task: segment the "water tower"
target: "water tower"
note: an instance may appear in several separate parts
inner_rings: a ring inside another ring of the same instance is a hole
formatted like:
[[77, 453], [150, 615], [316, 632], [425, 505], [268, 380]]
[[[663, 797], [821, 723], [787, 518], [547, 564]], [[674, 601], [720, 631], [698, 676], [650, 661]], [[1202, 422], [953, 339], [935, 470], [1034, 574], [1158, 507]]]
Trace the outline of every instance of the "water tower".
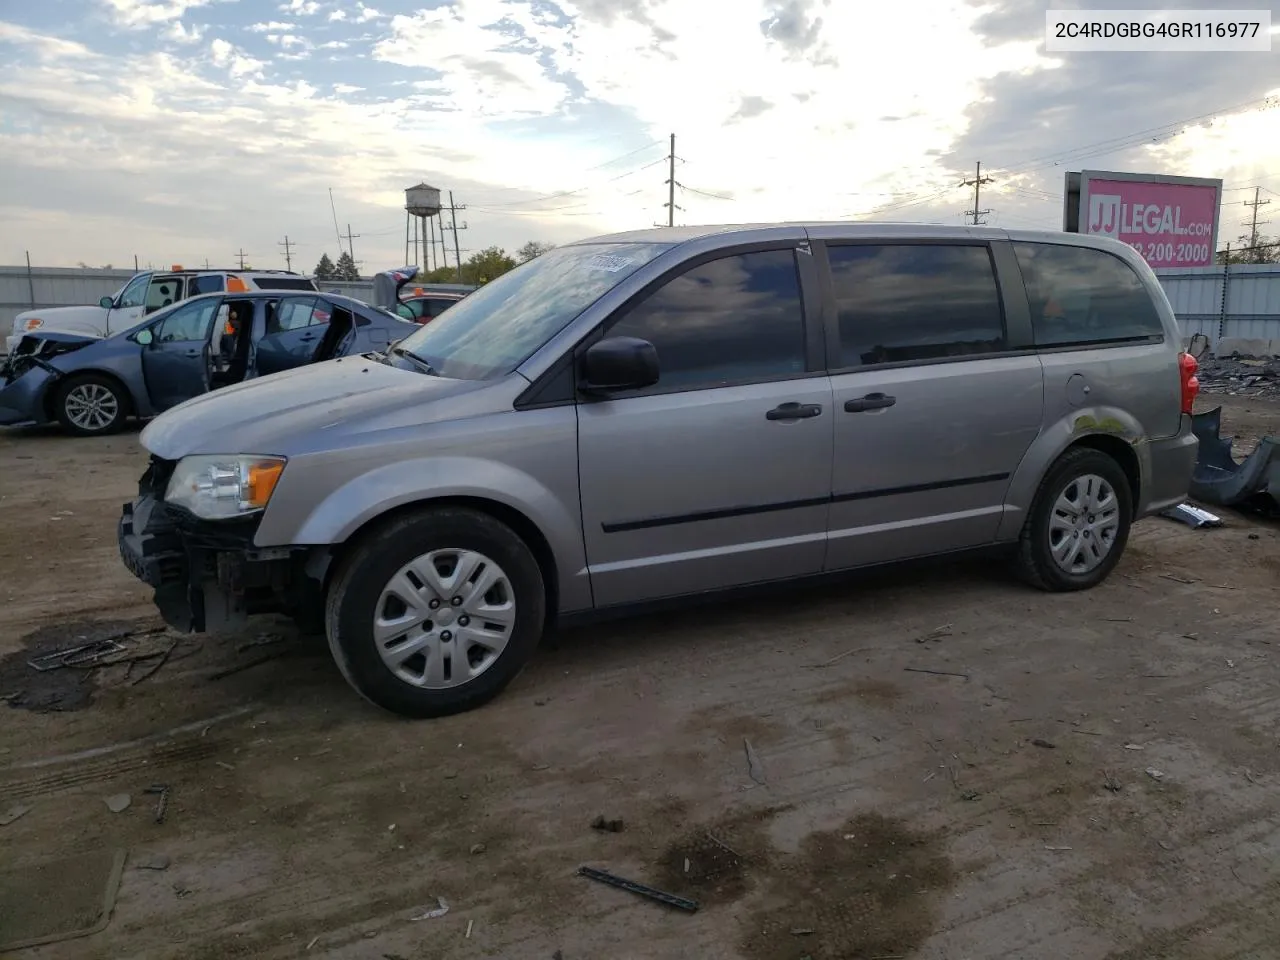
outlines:
[[[441, 211], [441, 191], [423, 182], [405, 189], [406, 231], [406, 262], [420, 266], [424, 272], [434, 269], [438, 266], [447, 266], [447, 251], [442, 223], [438, 231], [436, 221]], [[409, 259], [411, 228], [412, 232], [412, 259]], [[440, 246], [440, 255], [437, 259], [437, 232]], [[419, 260], [419, 236], [421, 240], [421, 260]]]

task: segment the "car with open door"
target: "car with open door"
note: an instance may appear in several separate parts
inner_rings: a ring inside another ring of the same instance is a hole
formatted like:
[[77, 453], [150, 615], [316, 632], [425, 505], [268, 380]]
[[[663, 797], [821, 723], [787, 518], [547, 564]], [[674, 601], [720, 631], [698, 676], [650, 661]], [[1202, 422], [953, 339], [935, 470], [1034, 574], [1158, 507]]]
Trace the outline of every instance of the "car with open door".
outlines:
[[102, 297], [98, 304], [55, 307], [37, 307], [15, 315], [11, 333], [5, 340], [6, 362], [13, 362], [34, 346], [35, 340], [23, 342], [28, 334], [62, 333], [94, 338], [102, 338], [133, 327], [152, 313], [191, 297], [214, 292], [241, 293], [254, 290], [302, 290], [316, 292], [315, 282], [309, 277], [289, 271], [212, 269], [190, 270], [176, 264], [167, 271], [147, 271], [136, 274], [114, 294]]
[[17, 358], [0, 381], [0, 425], [58, 421], [72, 433], [92, 436], [115, 431], [131, 416], [148, 418], [208, 391], [315, 362], [386, 349], [419, 327], [385, 311], [345, 296], [257, 291], [233, 294], [223, 293], [196, 296], [162, 310], [132, 328], [102, 339], [55, 332], [35, 333], [36, 349]]

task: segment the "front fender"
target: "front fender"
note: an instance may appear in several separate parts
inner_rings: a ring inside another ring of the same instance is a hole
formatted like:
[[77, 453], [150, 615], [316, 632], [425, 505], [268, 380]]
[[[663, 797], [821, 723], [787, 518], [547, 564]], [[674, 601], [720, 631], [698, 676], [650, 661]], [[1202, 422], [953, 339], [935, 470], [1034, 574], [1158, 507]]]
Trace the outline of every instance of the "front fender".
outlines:
[[255, 536], [255, 544], [260, 547], [326, 545], [343, 544], [366, 524], [401, 506], [453, 497], [467, 497], [493, 501], [521, 513], [538, 528], [551, 548], [558, 572], [561, 610], [590, 608], [590, 590], [577, 503], [567, 504], [533, 475], [502, 463], [477, 457], [427, 454], [418, 458], [390, 463], [350, 479], [331, 491], [308, 510], [297, 510], [295, 504], [307, 501], [306, 477], [293, 486], [287, 466]]
[[1137, 420], [1123, 410], [1113, 407], [1097, 405], [1077, 408], [1039, 433], [1024, 455], [1011, 480], [1005, 499], [1006, 506], [996, 537], [1002, 541], [1017, 539], [1043, 477], [1050, 467], [1071, 445], [1088, 436], [1110, 436], [1125, 442], [1137, 457], [1140, 479], [1150, 475], [1150, 454], [1148, 440]]
[[48, 422], [46, 399], [49, 386], [57, 380], [56, 373], [44, 365], [38, 363], [9, 383], [0, 387], [0, 426], [5, 426], [31, 422], [38, 423]]

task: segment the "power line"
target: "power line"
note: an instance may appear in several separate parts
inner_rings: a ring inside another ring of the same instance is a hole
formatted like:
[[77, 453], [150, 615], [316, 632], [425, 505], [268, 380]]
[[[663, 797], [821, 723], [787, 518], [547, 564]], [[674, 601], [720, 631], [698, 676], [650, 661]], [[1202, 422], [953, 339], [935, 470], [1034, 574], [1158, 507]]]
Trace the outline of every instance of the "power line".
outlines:
[[[543, 196], [517, 201], [495, 202], [484, 203], [483, 206], [499, 208], [503, 207], [522, 206], [574, 195], [592, 189], [591, 184], [573, 190], [561, 191]], [[656, 140], [650, 142], [639, 148], [616, 157], [583, 171], [583, 173], [590, 173], [634, 156], [651, 148], [661, 142]], [[634, 171], [630, 171], [606, 181], [606, 183], [628, 176], [647, 168], [647, 166]]]
[[246, 254], [241, 247], [236, 255], [238, 258], [239, 269], [243, 270], [246, 269]]
[[[354, 264], [359, 264], [360, 261], [355, 260], [352, 242], [354, 238], [360, 238], [362, 235], [353, 235], [351, 231], [351, 226], [348, 222], [347, 227], [347, 233], [348, 251]], [[341, 243], [339, 238], [339, 247], [341, 247]]]
[[292, 273], [291, 254], [291, 250], [294, 245], [289, 239], [288, 235], [286, 235], [283, 241], [276, 244], [283, 247], [286, 261], [286, 269]]

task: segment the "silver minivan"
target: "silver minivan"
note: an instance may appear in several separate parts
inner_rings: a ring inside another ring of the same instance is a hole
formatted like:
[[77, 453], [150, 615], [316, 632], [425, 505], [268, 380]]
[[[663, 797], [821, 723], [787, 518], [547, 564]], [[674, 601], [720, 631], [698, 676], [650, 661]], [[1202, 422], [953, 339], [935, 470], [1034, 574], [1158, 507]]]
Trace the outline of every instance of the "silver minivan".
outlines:
[[118, 526], [122, 559], [147, 584], [166, 622], [181, 630], [217, 631], [257, 613], [284, 613], [325, 632], [343, 676], [371, 702], [406, 716], [438, 716], [475, 707], [504, 689], [556, 624], [661, 602], [977, 548], [1007, 547], [1018, 575], [1044, 591], [1082, 590], [1102, 582], [1120, 559], [1132, 522], [1184, 500], [1198, 447], [1189, 416], [1199, 384], [1167, 299], [1142, 257], [1121, 242], [1075, 234], [909, 225], [816, 223], [659, 229], [612, 235], [559, 247], [484, 286], [389, 350], [305, 367], [198, 397], [159, 416], [140, 435], [152, 461]]

